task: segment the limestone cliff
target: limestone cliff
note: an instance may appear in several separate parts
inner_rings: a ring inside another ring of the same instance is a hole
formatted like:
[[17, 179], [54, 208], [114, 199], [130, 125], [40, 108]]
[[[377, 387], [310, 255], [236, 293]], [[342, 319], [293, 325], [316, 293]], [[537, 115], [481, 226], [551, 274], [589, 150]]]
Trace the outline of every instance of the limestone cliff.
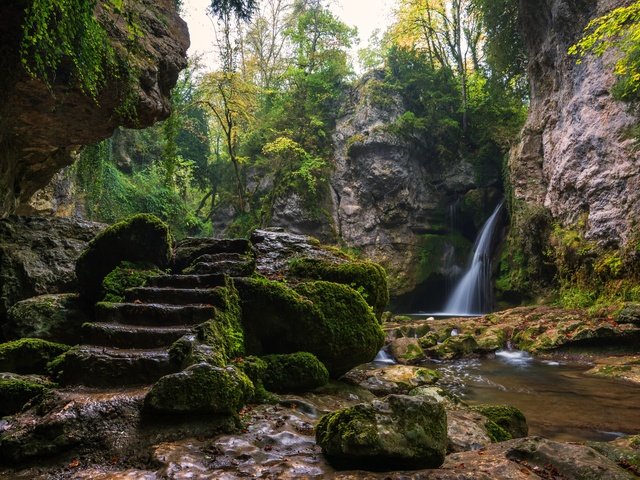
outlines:
[[[479, 189], [471, 162], [461, 158], [455, 164], [446, 164], [437, 158], [427, 158], [420, 152], [418, 139], [399, 137], [390, 127], [406, 109], [399, 95], [381, 99], [372, 94], [374, 84], [380, 81], [379, 74], [373, 73], [365, 77], [353, 90], [346, 114], [337, 121], [335, 137], [335, 168], [331, 181], [334, 194], [334, 217], [340, 237], [348, 245], [387, 268], [392, 292], [395, 297], [412, 292], [418, 298], [426, 293], [433, 299], [444, 299], [447, 278], [464, 264], [466, 255], [478, 229], [498, 200], [498, 178], [492, 186]], [[426, 305], [424, 299], [405, 298], [400, 307], [439, 308], [438, 304]]]
[[583, 29], [589, 20], [627, 2], [620, 0], [520, 0], [521, 21], [529, 59], [529, 74], [531, 86], [531, 107], [520, 145], [513, 151], [509, 165], [511, 182], [516, 199], [546, 207], [555, 221], [565, 227], [583, 224], [585, 237], [605, 246], [616, 247], [626, 243], [632, 235], [640, 209], [640, 155], [628, 133], [629, 129], [639, 120], [629, 105], [612, 98], [610, 90], [615, 81], [613, 74], [613, 54], [600, 59], [589, 56], [580, 64], [566, 52], [580, 37]]
[[[175, 0], [137, 0], [128, 4], [136, 24], [136, 48], [131, 50], [131, 62], [136, 68], [136, 78], [133, 85], [113, 77], [100, 92], [97, 101], [84, 94], [77, 86], [69, 85], [67, 67], [62, 65], [51, 90], [42, 82], [29, 76], [23, 69], [19, 55], [24, 13], [30, 2], [26, 0], [15, 2], [3, 2], [0, 6], [0, 44], [2, 48], [1, 64], [3, 73], [0, 91], [0, 216], [5, 216], [28, 202], [34, 192], [45, 186], [60, 169], [72, 162], [72, 154], [80, 146], [95, 143], [110, 136], [118, 125], [142, 128], [167, 117], [170, 112], [169, 93], [177, 79], [179, 71], [186, 66], [186, 50], [189, 44], [187, 27], [177, 14]], [[128, 26], [122, 16], [102, 7], [99, 1], [96, 12], [100, 21], [108, 32], [114, 48], [119, 51], [129, 39]], [[119, 110], [127, 90], [132, 91], [133, 114]]]

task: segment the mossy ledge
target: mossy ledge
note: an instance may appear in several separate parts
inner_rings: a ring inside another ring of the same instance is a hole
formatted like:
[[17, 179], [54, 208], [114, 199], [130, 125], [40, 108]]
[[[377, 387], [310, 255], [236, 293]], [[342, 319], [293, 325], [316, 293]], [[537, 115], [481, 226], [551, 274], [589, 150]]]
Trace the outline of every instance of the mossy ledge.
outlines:
[[71, 348], [67, 345], [34, 338], [24, 338], [19, 340], [9, 342], [0, 345], [0, 371], [17, 373], [22, 374], [42, 374], [46, 373], [46, 367], [48, 363]]
[[124, 302], [125, 296], [125, 291], [130, 288], [145, 286], [149, 278], [164, 274], [161, 270], [154, 266], [142, 263], [123, 261], [103, 279], [102, 286], [104, 293], [104, 301], [117, 303]]
[[87, 303], [92, 304], [99, 300], [102, 295], [102, 284], [105, 277], [123, 261], [148, 263], [159, 268], [165, 268], [169, 262], [172, 250], [172, 240], [167, 225], [155, 216], [148, 214], [138, 214], [109, 227], [95, 237], [81, 255], [76, 264], [76, 273], [80, 287], [80, 295]]
[[291, 354], [269, 355], [262, 357], [266, 367], [262, 376], [262, 382], [266, 389], [273, 392], [301, 392], [315, 389], [329, 383], [329, 373], [326, 368], [313, 354], [306, 352], [298, 352]]

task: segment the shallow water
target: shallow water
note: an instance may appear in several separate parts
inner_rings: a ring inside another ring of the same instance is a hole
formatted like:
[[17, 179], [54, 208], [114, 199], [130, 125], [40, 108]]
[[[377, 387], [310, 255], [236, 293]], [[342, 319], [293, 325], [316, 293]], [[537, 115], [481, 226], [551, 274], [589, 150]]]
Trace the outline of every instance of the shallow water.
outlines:
[[524, 352], [498, 352], [495, 358], [474, 359], [438, 364], [434, 367], [444, 374], [442, 384], [450, 388], [470, 404], [487, 403], [501, 403], [514, 405], [523, 411], [529, 424], [529, 433], [560, 441], [611, 440], [624, 434], [640, 434], [640, 386], [607, 379], [588, 376], [583, 373], [590, 367], [580, 364], [535, 359]]

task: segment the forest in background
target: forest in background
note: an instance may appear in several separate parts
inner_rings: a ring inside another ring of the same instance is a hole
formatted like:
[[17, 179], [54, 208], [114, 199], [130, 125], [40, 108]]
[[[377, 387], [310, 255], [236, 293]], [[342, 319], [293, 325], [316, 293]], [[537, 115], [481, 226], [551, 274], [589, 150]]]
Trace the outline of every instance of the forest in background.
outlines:
[[[269, 226], [276, 200], [295, 191], [312, 210], [327, 185], [332, 168], [334, 128], [350, 91], [359, 80], [347, 54], [356, 38], [356, 30], [340, 21], [322, 0], [261, 0], [250, 18], [229, 7], [215, 10], [216, 26], [210, 34], [220, 59], [216, 70], [206, 72], [193, 58], [172, 94], [173, 113], [167, 121], [145, 130], [119, 129], [110, 140], [84, 148], [74, 170], [87, 218], [110, 223], [137, 212], [154, 213], [169, 223], [178, 236], [219, 234], [212, 221], [222, 210], [231, 221], [224, 234], [243, 236], [256, 227]], [[369, 87], [382, 106], [391, 94], [401, 96], [406, 111], [388, 128], [411, 141], [426, 159], [438, 158], [443, 163], [465, 157], [475, 165], [479, 184], [501, 170], [503, 159], [526, 118], [527, 92], [524, 55], [517, 27], [517, 12], [510, 1], [464, 0], [459, 1], [401, 0], [397, 4], [396, 21], [386, 32], [378, 32], [369, 47], [358, 52], [361, 70], [382, 72]]]

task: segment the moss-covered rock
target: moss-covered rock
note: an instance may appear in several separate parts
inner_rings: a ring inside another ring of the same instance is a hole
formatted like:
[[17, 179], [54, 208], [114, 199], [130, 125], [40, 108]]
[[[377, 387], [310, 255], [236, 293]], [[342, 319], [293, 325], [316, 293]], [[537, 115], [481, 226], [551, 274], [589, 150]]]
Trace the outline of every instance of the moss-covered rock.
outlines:
[[86, 302], [94, 303], [102, 297], [102, 283], [105, 277], [123, 261], [147, 263], [162, 268], [166, 267], [171, 257], [172, 240], [166, 225], [155, 216], [148, 214], [137, 214], [126, 220], [119, 222], [104, 230], [91, 241], [76, 263], [76, 271], [81, 295]]
[[125, 291], [130, 288], [141, 287], [147, 284], [148, 279], [164, 274], [161, 270], [154, 266], [141, 263], [123, 261], [103, 279], [102, 285], [102, 289], [104, 293], [104, 301], [117, 303], [125, 301]]
[[245, 327], [247, 351], [252, 354], [291, 353], [302, 351], [313, 353], [327, 368], [332, 377], [337, 377], [357, 365], [371, 361], [383, 344], [384, 334], [370, 308], [359, 293], [345, 285], [322, 281], [303, 283], [292, 289], [283, 283], [259, 279], [236, 280], [242, 303], [242, 320]]
[[366, 301], [374, 310], [376, 317], [380, 320], [389, 300], [389, 295], [386, 272], [383, 267], [375, 263], [358, 261], [337, 264], [326, 260], [305, 258], [293, 260], [290, 264], [290, 272], [299, 277], [307, 279], [315, 279], [349, 285], [360, 293]]
[[402, 337], [393, 340], [389, 346], [391, 354], [399, 363], [406, 364], [414, 363], [424, 358], [424, 352], [417, 338], [406, 337]]
[[249, 399], [249, 403], [274, 403], [277, 399], [273, 394], [266, 390], [263, 381], [267, 367], [267, 362], [256, 356], [249, 356], [235, 359], [233, 364], [245, 374], [250, 379], [254, 386], [254, 393], [253, 398]]
[[89, 321], [89, 317], [83, 309], [77, 294], [56, 294], [37, 296], [17, 303], [8, 311], [8, 320], [3, 329], [7, 338], [39, 338], [50, 341], [74, 344], [80, 341], [80, 328], [84, 322]]
[[395, 470], [437, 468], [443, 463], [447, 444], [447, 427], [446, 414], [443, 406], [429, 397], [413, 397], [401, 395], [390, 395], [385, 399], [340, 410], [322, 417], [316, 429], [316, 440], [331, 463], [338, 468], [377, 470]]
[[188, 335], [176, 341], [170, 348], [170, 354], [173, 362], [184, 367], [203, 362], [222, 367], [234, 358], [243, 357], [245, 350], [244, 333], [241, 320], [241, 312], [238, 292], [232, 279], [226, 277], [225, 282], [225, 287], [217, 287], [218, 297], [222, 303], [221, 308], [216, 308], [213, 318], [197, 326], [194, 335]]
[[493, 441], [503, 441], [515, 438], [527, 437], [528, 433], [528, 426], [524, 415], [518, 408], [508, 405], [477, 405], [470, 407], [474, 410], [485, 416], [491, 422], [486, 425], [489, 434]]
[[29, 376], [22, 376], [11, 374], [0, 374], [0, 417], [16, 413], [21, 410], [26, 403], [53, 387], [53, 384], [38, 378]]
[[432, 385], [440, 379], [441, 375], [438, 371], [422, 367], [402, 365], [388, 365], [381, 368], [373, 368], [369, 365], [363, 365], [355, 368], [348, 372], [343, 378], [344, 381], [368, 390], [377, 396], [384, 396], [390, 394], [405, 394], [416, 388], [421, 386]]
[[155, 383], [145, 398], [145, 409], [152, 412], [168, 414], [190, 414], [197, 413], [234, 415], [255, 394], [253, 385], [247, 376], [235, 367], [231, 366], [223, 368], [201, 363], [190, 367], [181, 372], [164, 376]]
[[325, 366], [312, 354], [305, 352], [300, 352], [291, 354], [268, 355], [261, 358], [266, 364], [266, 368], [263, 375], [263, 384], [267, 390], [275, 392], [299, 392], [311, 390], [329, 383], [329, 374]]
[[24, 374], [42, 374], [46, 373], [46, 367], [48, 362], [70, 349], [67, 345], [55, 343], [40, 339], [30, 338], [25, 338], [0, 345], [0, 371]]
[[428, 349], [427, 353], [432, 356], [442, 359], [452, 359], [459, 358], [472, 353], [478, 349], [478, 345], [475, 339], [472, 335], [464, 334], [466, 335], [458, 335], [449, 337], [439, 344]]

